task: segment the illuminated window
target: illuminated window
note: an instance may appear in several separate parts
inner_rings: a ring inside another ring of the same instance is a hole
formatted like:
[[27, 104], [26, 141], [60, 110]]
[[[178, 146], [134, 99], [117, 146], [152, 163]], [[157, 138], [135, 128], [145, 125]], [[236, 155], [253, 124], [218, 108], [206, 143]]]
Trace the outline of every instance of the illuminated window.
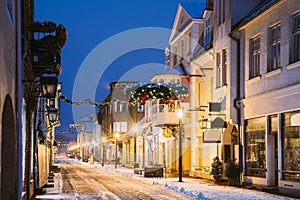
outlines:
[[296, 114], [299, 114], [299, 112], [291, 112], [289, 113], [284, 113], [283, 116], [283, 165], [283, 169], [285, 172], [283, 174], [283, 178], [287, 180], [295, 180], [300, 181], [300, 175], [299, 177], [300, 171], [300, 126], [292, 126], [291, 121], [291, 117]]
[[245, 121], [246, 127], [245, 133], [246, 143], [245, 149], [246, 157], [246, 174], [249, 176], [258, 176], [265, 177], [266, 175], [266, 157], [265, 136], [265, 117], [259, 117], [261, 118], [250, 119]]

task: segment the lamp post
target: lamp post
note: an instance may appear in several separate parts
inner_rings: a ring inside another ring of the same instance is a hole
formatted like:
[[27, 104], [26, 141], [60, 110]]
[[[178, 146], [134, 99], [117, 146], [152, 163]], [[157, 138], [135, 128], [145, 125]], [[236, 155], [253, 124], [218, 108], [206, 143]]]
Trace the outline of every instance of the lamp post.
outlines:
[[104, 147], [105, 149], [105, 144], [104, 144], [106, 140], [105, 137], [102, 137], [102, 167], [104, 167], [104, 162], [105, 150]]
[[120, 135], [121, 134], [117, 133], [115, 135], [115, 146], [116, 144], [115, 153], [115, 169], [117, 169], [117, 145], [118, 139]]
[[182, 123], [183, 111], [181, 107], [178, 112], [179, 124], [179, 135], [178, 133], [179, 140], [178, 138], [179, 144], [179, 167], [178, 165], [179, 171], [179, 182], [182, 182]]

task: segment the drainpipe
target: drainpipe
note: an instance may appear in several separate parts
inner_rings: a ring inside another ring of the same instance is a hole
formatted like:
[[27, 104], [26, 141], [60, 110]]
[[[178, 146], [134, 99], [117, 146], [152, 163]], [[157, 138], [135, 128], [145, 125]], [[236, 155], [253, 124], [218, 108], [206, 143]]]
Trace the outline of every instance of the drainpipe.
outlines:
[[16, 92], [16, 100], [15, 104], [16, 104], [15, 108], [17, 121], [16, 120], [17, 136], [17, 141], [18, 147], [17, 145], [18, 153], [17, 160], [18, 166], [17, 187], [17, 195], [16, 193], [17, 199], [21, 199], [22, 197], [22, 160], [23, 162], [22, 153], [22, 130], [21, 126], [22, 112], [22, 55], [21, 36], [22, 38], [21, 29], [21, 1], [17, 0], [16, 3], [16, 56]]
[[237, 88], [236, 86], [237, 91], [236, 92], [237, 96], [234, 100], [234, 106], [237, 111], [237, 117], [238, 131], [238, 135], [239, 153], [239, 166], [242, 173], [243, 165], [242, 147], [241, 140], [241, 118], [242, 114], [241, 109], [241, 102], [240, 102], [242, 98], [241, 97], [241, 71], [240, 66], [241, 68], [240, 61], [240, 39], [236, 38], [233, 36], [233, 32], [230, 32], [229, 35], [230, 38], [236, 42], [237, 46], [237, 53], [236, 51], [237, 59], [237, 77], [236, 82]]

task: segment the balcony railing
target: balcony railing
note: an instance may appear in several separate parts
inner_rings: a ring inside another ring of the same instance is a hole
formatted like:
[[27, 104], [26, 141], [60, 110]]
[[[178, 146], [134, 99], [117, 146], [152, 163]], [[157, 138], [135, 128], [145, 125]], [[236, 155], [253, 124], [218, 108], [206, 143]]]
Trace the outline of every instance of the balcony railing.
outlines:
[[61, 73], [61, 49], [65, 44], [67, 36], [67, 32], [65, 28], [61, 25], [57, 25], [53, 22], [45, 22], [43, 23], [39, 22], [35, 22], [28, 27], [31, 32], [33, 37], [29, 42], [29, 55], [32, 65], [35, 76], [39, 76], [45, 72], [50, 70], [58, 75]]
[[159, 100], [155, 100], [152, 104], [152, 115], [151, 120], [153, 125], [157, 126], [166, 125], [178, 125], [179, 120], [177, 114], [180, 107], [180, 102], [176, 100], [171, 100], [170, 103], [166, 104]]

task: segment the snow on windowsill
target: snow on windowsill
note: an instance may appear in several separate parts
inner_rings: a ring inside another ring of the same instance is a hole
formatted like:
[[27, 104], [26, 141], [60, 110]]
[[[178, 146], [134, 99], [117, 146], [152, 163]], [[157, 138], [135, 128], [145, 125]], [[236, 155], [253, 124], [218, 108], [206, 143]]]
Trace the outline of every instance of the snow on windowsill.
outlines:
[[260, 80], [261, 80], [261, 75], [259, 75], [255, 77], [247, 80], [247, 83], [250, 84], [251, 84]]
[[300, 61], [296, 61], [298, 62], [295, 62], [286, 66], [287, 69], [289, 70], [300, 67]]
[[282, 72], [282, 68], [280, 68], [282, 67], [278, 68], [274, 70], [267, 72], [265, 75], [266, 78], [269, 78], [276, 75], [281, 73]]

